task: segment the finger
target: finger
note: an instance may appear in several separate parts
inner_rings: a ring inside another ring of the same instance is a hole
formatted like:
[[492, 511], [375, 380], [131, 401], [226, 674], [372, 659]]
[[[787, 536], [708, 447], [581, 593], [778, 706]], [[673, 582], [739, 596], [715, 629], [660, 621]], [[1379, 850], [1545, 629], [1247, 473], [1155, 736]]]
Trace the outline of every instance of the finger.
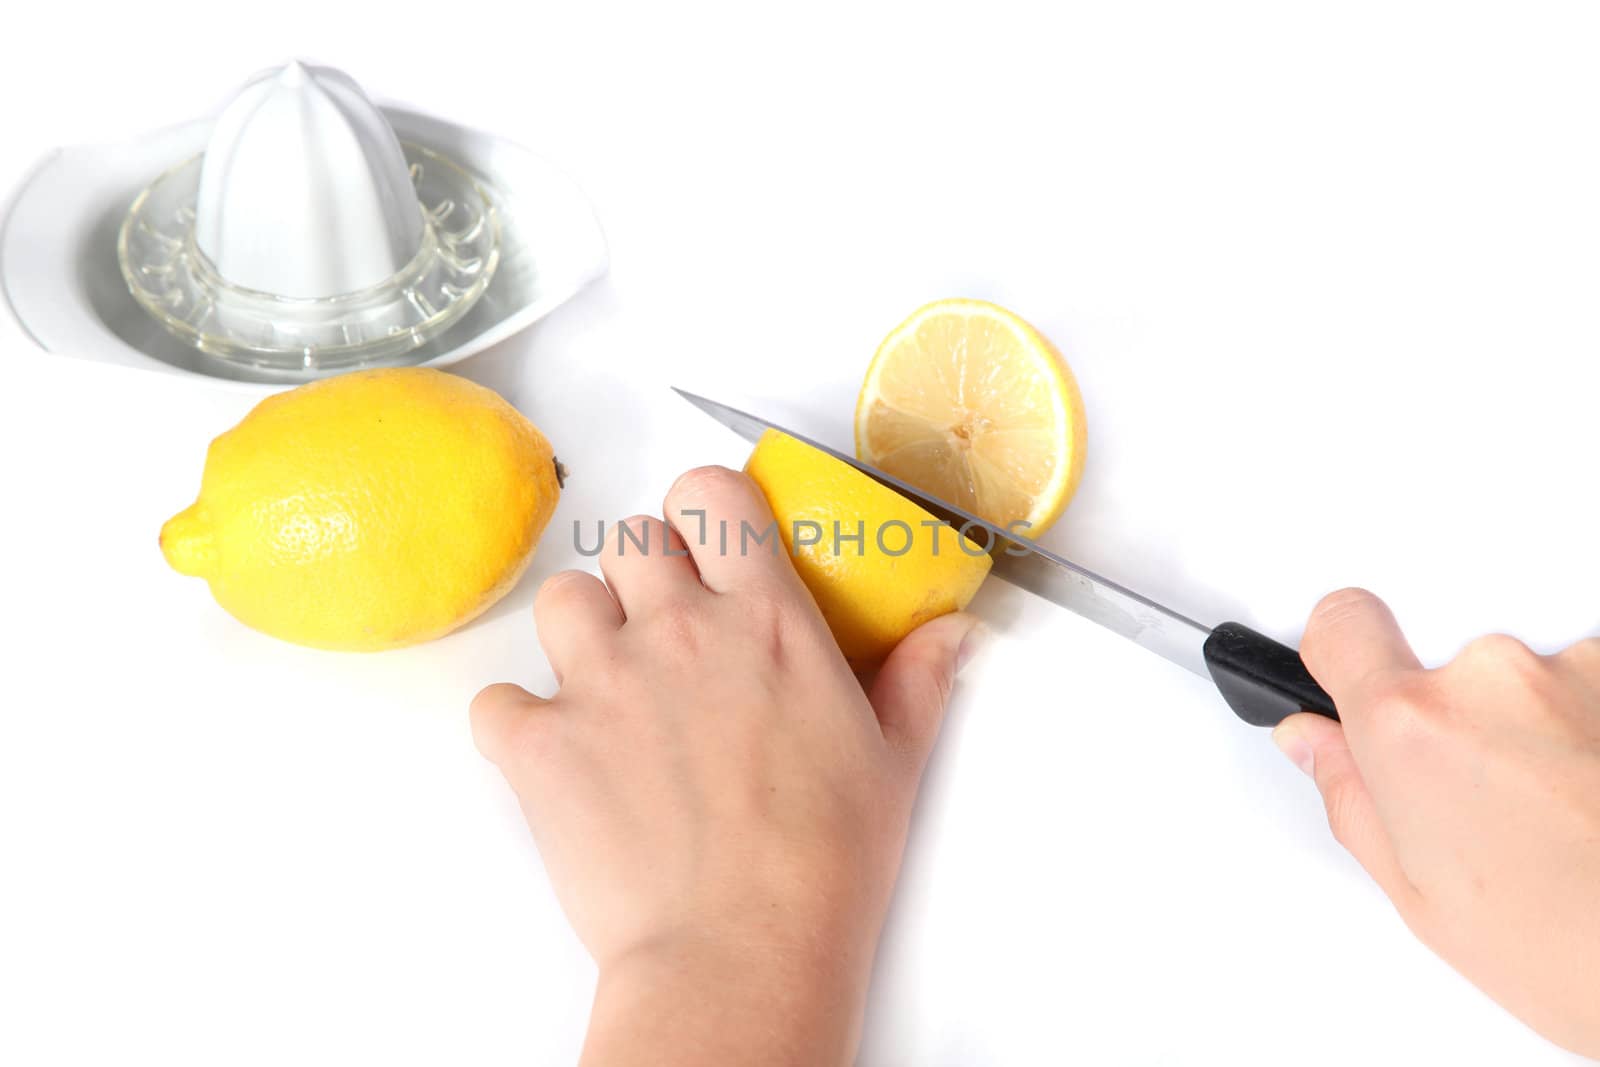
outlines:
[[982, 639], [982, 626], [974, 616], [957, 613], [936, 618], [917, 628], [897, 645], [877, 672], [869, 697], [887, 742], [904, 753], [915, 770], [919, 773], [938, 735], [958, 671]]
[[760, 489], [744, 474], [721, 467], [710, 466], [693, 469], [678, 478], [665, 497], [664, 514], [686, 541], [705, 586], [721, 594], [742, 588], [798, 586], [799, 582], [791, 561], [787, 557], [776, 521]]
[[637, 515], [618, 523], [606, 540], [600, 558], [601, 570], [625, 618], [641, 616], [662, 603], [687, 596], [702, 595], [704, 589], [683, 540], [659, 518]]
[[1558, 662], [1583, 674], [1600, 679], [1600, 637], [1589, 637], [1575, 643], [1556, 655]]
[[1371, 593], [1361, 589], [1344, 589], [1324, 597], [1312, 612], [1302, 639], [1301, 656], [1309, 670], [1341, 710], [1358, 704], [1361, 688], [1376, 676], [1420, 668], [1420, 664], [1387, 605]]
[[539, 639], [558, 681], [562, 679], [567, 667], [583, 649], [595, 647], [618, 630], [624, 621], [622, 610], [603, 582], [594, 575], [582, 571], [568, 570], [551, 575], [541, 586], [534, 602], [534, 614]]
[[1403, 914], [1407, 913], [1417, 893], [1401, 865], [1392, 841], [1346, 741], [1342, 727], [1336, 722], [1316, 714], [1302, 713], [1285, 718], [1273, 731], [1272, 740], [1291, 761], [1312, 777], [1323, 801], [1333, 837], [1356, 859]]
[[515, 740], [519, 732], [525, 728], [530, 718], [544, 709], [549, 702], [511, 683], [499, 683], [485, 688], [470, 702], [469, 715], [473, 739], [481, 754], [497, 765], [504, 765], [515, 746]]

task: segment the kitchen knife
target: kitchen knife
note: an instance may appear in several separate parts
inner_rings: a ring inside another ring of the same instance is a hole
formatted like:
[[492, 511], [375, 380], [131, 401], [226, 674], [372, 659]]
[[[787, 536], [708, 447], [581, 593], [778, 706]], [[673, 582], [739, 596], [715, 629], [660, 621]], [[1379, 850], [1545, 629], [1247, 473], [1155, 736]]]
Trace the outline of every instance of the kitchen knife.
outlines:
[[817, 441], [735, 408], [674, 388], [676, 393], [747, 440], [755, 443], [770, 428], [810, 445], [909, 498], [990, 551], [994, 575], [1102, 625], [1214, 683], [1236, 715], [1250, 725], [1273, 726], [1292, 713], [1307, 711], [1338, 719], [1332, 700], [1307, 671], [1297, 651], [1241, 624], [1227, 621], [1212, 629], [1039, 546], [1027, 538], [1001, 528]]

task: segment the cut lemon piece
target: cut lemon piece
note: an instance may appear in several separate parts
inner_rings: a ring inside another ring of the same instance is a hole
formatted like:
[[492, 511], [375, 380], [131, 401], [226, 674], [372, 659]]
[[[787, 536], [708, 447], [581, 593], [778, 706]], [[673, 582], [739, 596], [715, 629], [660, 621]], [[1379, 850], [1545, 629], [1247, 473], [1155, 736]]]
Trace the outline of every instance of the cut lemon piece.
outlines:
[[751, 454], [744, 470], [762, 490], [777, 521], [779, 536], [849, 662], [859, 669], [880, 662], [901, 639], [926, 620], [966, 608], [989, 571], [992, 557], [953, 530], [940, 528], [937, 519], [918, 505], [843, 462], [789, 436], [769, 428]]
[[860, 460], [1002, 527], [1036, 538], [1058, 518], [1081, 481], [1086, 439], [1082, 397], [1070, 369], [1049, 341], [1019, 317], [998, 305], [970, 299], [947, 299], [924, 306], [898, 327], [880, 345], [863, 384], [856, 412], [856, 453]]

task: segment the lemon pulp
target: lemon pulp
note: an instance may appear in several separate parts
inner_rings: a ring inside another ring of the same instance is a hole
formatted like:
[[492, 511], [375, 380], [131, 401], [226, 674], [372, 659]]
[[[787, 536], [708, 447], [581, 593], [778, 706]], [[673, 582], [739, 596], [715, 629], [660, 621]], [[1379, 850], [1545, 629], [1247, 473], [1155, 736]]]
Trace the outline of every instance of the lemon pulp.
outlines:
[[954, 298], [925, 305], [894, 330], [880, 346], [869, 369], [858, 400], [855, 429], [857, 458], [998, 525], [1035, 537], [1060, 517], [1082, 477], [1086, 435], [1082, 398], [1070, 369], [1050, 342], [1020, 317], [992, 303]]

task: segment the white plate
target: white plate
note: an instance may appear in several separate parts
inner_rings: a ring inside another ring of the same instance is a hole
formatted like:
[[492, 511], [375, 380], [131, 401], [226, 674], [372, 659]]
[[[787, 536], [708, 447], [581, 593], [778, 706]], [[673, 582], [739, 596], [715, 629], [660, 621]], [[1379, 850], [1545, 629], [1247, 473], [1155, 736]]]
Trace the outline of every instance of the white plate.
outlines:
[[[22, 328], [47, 352], [172, 375], [201, 378], [260, 393], [295, 384], [254, 368], [230, 366], [202, 355], [165, 331], [132, 300], [117, 266], [115, 243], [122, 217], [138, 192], [165, 169], [204, 149], [213, 120], [204, 119], [169, 128], [129, 143], [57, 148], [25, 177], [0, 225], [0, 292]], [[590, 203], [573, 180], [544, 159], [508, 141], [409, 110], [382, 107], [399, 137], [442, 153], [475, 175], [494, 201], [502, 224], [502, 258], [489, 289], [461, 321], [420, 349], [414, 364], [440, 367], [461, 360], [531, 325], [605, 273], [609, 262], [605, 239]]]

